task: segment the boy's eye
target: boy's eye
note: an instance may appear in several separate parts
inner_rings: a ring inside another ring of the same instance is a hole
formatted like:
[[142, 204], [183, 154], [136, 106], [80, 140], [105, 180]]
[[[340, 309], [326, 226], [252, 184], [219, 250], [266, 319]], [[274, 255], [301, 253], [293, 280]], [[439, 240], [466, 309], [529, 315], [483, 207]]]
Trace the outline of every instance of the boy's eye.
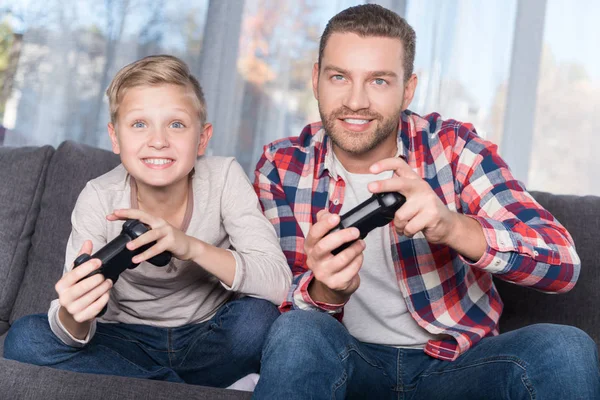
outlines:
[[144, 128], [146, 126], [144, 122], [140, 121], [136, 121], [132, 126], [132, 127], [137, 128]]
[[172, 123], [171, 123], [170, 127], [178, 129], [185, 128], [185, 127], [181, 122], [177, 121]]

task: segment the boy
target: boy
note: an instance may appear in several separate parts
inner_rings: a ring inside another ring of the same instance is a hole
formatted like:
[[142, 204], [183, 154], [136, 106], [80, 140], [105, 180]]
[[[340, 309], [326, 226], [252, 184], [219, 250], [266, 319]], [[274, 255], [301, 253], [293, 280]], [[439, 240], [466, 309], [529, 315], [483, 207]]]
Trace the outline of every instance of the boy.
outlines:
[[[88, 183], [80, 195], [72, 215], [72, 232], [67, 245], [64, 274], [55, 287], [59, 297], [52, 302], [48, 315], [26, 316], [13, 325], [5, 341], [5, 357], [24, 362], [80, 372], [118, 375], [183, 382], [224, 388], [247, 374], [258, 372], [263, 341], [270, 326], [278, 315], [275, 305], [281, 303], [290, 284], [291, 275], [274, 230], [259, 208], [257, 198], [240, 165], [232, 158], [203, 156], [212, 134], [212, 126], [206, 120], [206, 107], [201, 87], [182, 61], [172, 56], [150, 56], [124, 67], [116, 76], [107, 90], [111, 119], [108, 128], [113, 151], [121, 157], [122, 165]], [[115, 284], [100, 274], [81, 280], [100, 265], [100, 260], [92, 259], [73, 269], [72, 263], [79, 253], [92, 254], [118, 235], [125, 219], [138, 219], [152, 229], [127, 245], [132, 250], [156, 240], [155, 245], [132, 259], [139, 267], [123, 272]], [[168, 267], [159, 268], [144, 261], [164, 251], [170, 251], [174, 257]], [[106, 304], [107, 311], [102, 317], [96, 318]], [[250, 296], [240, 298], [237, 293]]]

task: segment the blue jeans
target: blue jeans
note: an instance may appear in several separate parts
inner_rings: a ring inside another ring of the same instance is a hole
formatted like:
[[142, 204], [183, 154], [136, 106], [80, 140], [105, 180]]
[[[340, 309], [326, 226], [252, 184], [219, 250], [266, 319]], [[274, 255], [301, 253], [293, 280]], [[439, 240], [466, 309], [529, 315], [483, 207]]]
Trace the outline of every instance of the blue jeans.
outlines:
[[342, 324], [329, 315], [311, 311], [292, 311], [282, 315], [273, 325], [264, 346], [260, 379], [254, 393], [256, 399], [445, 399], [487, 399], [600, 399], [600, 382], [597, 347], [593, 340], [581, 330], [568, 326], [545, 324], [534, 325], [493, 337], [485, 338], [456, 360], [451, 362], [434, 359], [418, 349], [400, 349], [387, 346], [362, 343], [352, 337]]
[[16, 321], [8, 332], [4, 347], [4, 357], [22, 362], [78, 372], [115, 375], [181, 382], [214, 387], [226, 387], [248, 374], [259, 372], [261, 352], [269, 328], [279, 315], [276, 306], [265, 300], [246, 297], [229, 302], [222, 306], [211, 320], [202, 323], [174, 328], [162, 328], [145, 325], [98, 323], [96, 333], [90, 342], [82, 348], [75, 348], [66, 345], [51, 332], [46, 314], [26, 316]]

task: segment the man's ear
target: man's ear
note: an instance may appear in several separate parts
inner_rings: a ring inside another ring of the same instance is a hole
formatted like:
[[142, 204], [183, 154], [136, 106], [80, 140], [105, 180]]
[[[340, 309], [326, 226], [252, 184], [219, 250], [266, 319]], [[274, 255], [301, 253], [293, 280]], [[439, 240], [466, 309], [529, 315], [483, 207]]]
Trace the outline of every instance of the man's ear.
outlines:
[[213, 132], [213, 127], [211, 123], [205, 123], [200, 134], [200, 139], [198, 147], [197, 155], [200, 156], [204, 155], [208, 145], [209, 141], [212, 136]]
[[318, 86], [319, 72], [319, 68], [320, 68], [318, 63], [313, 64], [312, 77], [312, 81], [313, 93], [316, 100], [318, 100]]
[[402, 110], [404, 110], [408, 108], [414, 97], [418, 81], [417, 74], [412, 74], [408, 81], [406, 82], [403, 95]]
[[120, 149], [117, 136], [116, 131], [113, 124], [112, 123], [108, 123], [108, 132], [111, 140], [112, 148], [113, 153], [118, 154], [120, 154]]

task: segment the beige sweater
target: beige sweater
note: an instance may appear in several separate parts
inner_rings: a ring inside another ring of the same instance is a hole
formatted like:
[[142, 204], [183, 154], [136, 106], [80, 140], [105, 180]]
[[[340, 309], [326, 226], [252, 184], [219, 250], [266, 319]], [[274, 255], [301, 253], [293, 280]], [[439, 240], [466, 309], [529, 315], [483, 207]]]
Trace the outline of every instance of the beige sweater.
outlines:
[[[220, 248], [230, 249], [236, 261], [235, 277], [231, 288], [193, 262], [174, 260], [171, 266], [160, 268], [146, 262], [131, 270], [123, 271], [110, 293], [107, 312], [98, 320], [110, 323], [144, 324], [162, 327], [175, 327], [202, 322], [211, 318], [222, 305], [238, 293], [266, 299], [278, 305], [283, 301], [291, 282], [291, 273], [272, 225], [262, 214], [255, 192], [240, 165], [232, 158], [204, 156], [198, 159], [192, 179], [191, 194], [186, 221], [183, 227], [187, 234]], [[122, 164], [111, 171], [89, 182], [80, 194], [72, 215], [72, 230], [66, 249], [64, 273], [69, 271], [85, 239], [93, 241], [93, 253], [121, 233], [123, 221], [111, 222], [105, 217], [115, 209], [137, 207], [136, 196], [132, 196], [132, 183], [130, 177]], [[75, 339], [64, 328], [58, 318], [59, 303], [57, 299], [51, 303], [48, 315], [51, 329], [67, 345], [81, 347], [93, 337], [96, 327], [95, 320], [88, 335], [84, 340]]]

